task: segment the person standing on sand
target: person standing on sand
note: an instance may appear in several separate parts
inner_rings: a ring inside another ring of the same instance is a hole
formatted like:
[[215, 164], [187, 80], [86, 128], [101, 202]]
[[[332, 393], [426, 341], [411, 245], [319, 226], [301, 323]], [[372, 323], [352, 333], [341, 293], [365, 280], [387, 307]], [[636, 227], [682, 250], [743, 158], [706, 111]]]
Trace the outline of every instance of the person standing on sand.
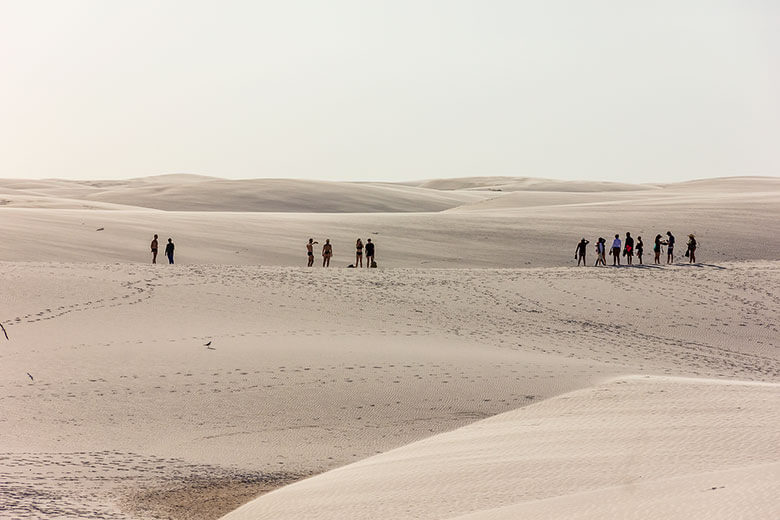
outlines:
[[174, 264], [174, 247], [175, 249], [174, 243], [173, 243], [171, 238], [169, 238], [167, 243], [166, 245], [165, 254], [169, 260], [169, 264]]
[[156, 264], [156, 260], [158, 251], [158, 236], [159, 235], [155, 234], [150, 246], [151, 247], [152, 257], [152, 264]]
[[660, 257], [662, 250], [662, 244], [666, 244], [662, 240], [662, 236], [659, 234], [657, 234], [654, 240], [654, 245], [653, 249], [654, 253], [654, 265], [660, 265], [661, 261], [660, 262]]
[[307, 265], [308, 267], [312, 267], [314, 262], [313, 246], [314, 244], [318, 244], [318, 242], [313, 240], [311, 237], [306, 245], [307, 251], [308, 264]]
[[631, 238], [630, 232], [626, 232], [625, 245], [624, 254], [627, 258], [627, 264], [632, 265], [633, 256], [634, 254], [634, 240], [632, 236]]
[[361, 267], [362, 269], [363, 264], [362, 259], [363, 261], [363, 243], [361, 238], [357, 238], [356, 245], [356, 258], [355, 262], [354, 267]]
[[596, 251], [597, 258], [594, 266], [602, 265], [606, 265], [605, 258], [605, 240], [603, 237], [599, 237], [595, 247]]
[[670, 231], [667, 231], [667, 242], [666, 240], [667, 246], [667, 264], [673, 264], [673, 254], [675, 242], [675, 238]]
[[689, 240], [687, 245], [688, 249], [686, 255], [689, 256], [689, 263], [696, 263], [695, 253], [697, 246], [697, 242], [695, 238], [694, 234], [689, 234]]
[[638, 235], [636, 246], [636, 251], [640, 266], [641, 265], [643, 264], [643, 258], [642, 260], [643, 252], [643, 244], [642, 237]]
[[621, 247], [622, 243], [620, 238], [618, 234], [616, 234], [612, 244], [611, 253], [613, 257], [613, 266], [620, 266], [620, 261]]
[[369, 237], [365, 246], [366, 252], [366, 267], [369, 268], [374, 265], [375, 245]]
[[332, 250], [332, 246], [330, 243], [330, 239], [326, 239], [326, 241], [322, 248], [323, 263], [323, 267], [329, 267], [329, 263], [331, 258], [333, 254]]
[[586, 264], [586, 247], [589, 242], [583, 237], [576, 247], [575, 253], [575, 257], [578, 261], [578, 266], [582, 265], [585, 266]]

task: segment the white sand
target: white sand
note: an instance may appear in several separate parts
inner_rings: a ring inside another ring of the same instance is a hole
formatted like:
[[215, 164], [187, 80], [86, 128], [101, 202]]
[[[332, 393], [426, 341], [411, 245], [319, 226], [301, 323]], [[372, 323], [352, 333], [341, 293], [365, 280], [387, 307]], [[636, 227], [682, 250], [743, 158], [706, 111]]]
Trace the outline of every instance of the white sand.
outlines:
[[[285, 186], [305, 193], [311, 211], [352, 208], [357, 192], [367, 213], [250, 213], [215, 211], [167, 211], [137, 206], [166, 199], [187, 205], [187, 196], [215, 210], [239, 203], [249, 183], [176, 176], [111, 183], [0, 180], [0, 209], [0, 319], [11, 339], [0, 338], [0, 510], [15, 518], [217, 518], [260, 493], [305, 476], [324, 474], [260, 498], [251, 511], [275, 511], [273, 518], [313, 517], [296, 511], [363, 511], [350, 517], [489, 518], [531, 517], [652, 517], [697, 516], [763, 518], [777, 510], [777, 387], [742, 382], [780, 383], [780, 241], [780, 200], [777, 179], [726, 179], [585, 193], [563, 183], [546, 192], [493, 192], [495, 179], [451, 192], [422, 187], [356, 183], [339, 199], [341, 185]], [[624, 269], [571, 268], [576, 239], [629, 230], [645, 237], [647, 263], [651, 261], [651, 237], [671, 227], [682, 245], [689, 230], [698, 232], [702, 264]], [[334, 267], [351, 263], [355, 236], [374, 238], [381, 270], [306, 269], [304, 242], [310, 236], [334, 239]], [[177, 266], [149, 265], [148, 243], [154, 231], [177, 242]], [[430, 461], [458, 449], [474, 466], [460, 467], [458, 457], [442, 457], [452, 466], [403, 461], [404, 450]], [[432, 475], [447, 486], [419, 485], [400, 499], [391, 493]], [[532, 461], [523, 448], [544, 430], [546, 442]], [[399, 213], [422, 199], [444, 211]], [[486, 434], [465, 446], [450, 444], [469, 432]], [[621, 384], [607, 382], [627, 374], [655, 375]], [[394, 210], [377, 214], [372, 197]], [[699, 432], [708, 443], [698, 443], [685, 432]], [[622, 467], [616, 474], [602, 471], [605, 463]], [[584, 446], [575, 432], [593, 433]], [[496, 458], [506, 462], [504, 475], [495, 469]], [[651, 428], [657, 419], [668, 426], [659, 432]], [[723, 380], [679, 380], [673, 375]]]
[[[174, 238], [180, 263], [248, 264], [302, 266], [306, 261], [304, 242], [311, 236], [321, 243], [329, 237], [334, 245], [333, 265], [344, 267], [353, 262], [356, 237], [372, 238], [377, 245], [377, 259], [382, 267], [541, 267], [573, 265], [575, 244], [582, 236], [590, 240], [628, 231], [645, 239], [646, 263], [650, 262], [653, 236], [672, 230], [679, 240], [678, 252], [682, 255], [687, 233], [696, 233], [700, 242], [699, 257], [704, 263], [780, 258], [780, 178], [748, 178], [743, 180], [723, 179], [678, 184], [654, 189], [584, 193], [568, 191], [565, 182], [557, 192], [490, 193], [491, 200], [463, 200], [439, 213], [237, 213], [221, 211], [156, 211], [146, 208], [85, 211], [82, 206], [92, 207], [98, 204], [88, 198], [80, 202], [67, 198], [92, 190], [64, 181], [0, 181], [0, 200], [11, 200], [2, 210], [2, 234], [5, 243], [0, 249], [0, 260], [26, 260], [64, 262], [146, 262], [152, 234]], [[176, 206], [194, 197], [208, 209], [241, 208], [243, 196], [266, 196], [252, 186], [267, 181], [193, 181], [176, 176], [170, 181], [158, 178], [127, 183], [153, 189], [155, 196]], [[341, 189], [338, 183], [306, 183], [311, 202], [306, 211], [330, 211], [334, 207], [350, 211], [353, 190], [367, 189], [367, 185], [348, 183], [347, 195], [342, 200], [325, 191]], [[383, 202], [381, 206], [366, 205], [372, 211], [407, 204], [403, 186], [370, 185]], [[300, 207], [292, 195], [300, 181], [287, 181], [290, 187], [281, 195], [291, 199], [290, 206]], [[425, 189], [426, 193], [442, 194], [455, 199], [469, 193]], [[209, 189], [213, 182], [230, 182], [230, 188]], [[429, 211], [431, 207], [422, 203], [417, 211]], [[115, 202], [129, 202], [120, 196]], [[587, 253], [593, 259], [592, 246]]]
[[718, 518], [775, 518], [780, 512], [777, 496], [780, 489], [780, 463], [777, 459], [777, 447], [780, 442], [780, 385], [660, 378], [626, 378], [560, 396], [529, 407], [516, 410], [379, 455], [268, 494], [226, 516], [225, 520], [306, 518], [317, 519], [360, 518], [391, 519], [431, 518], [486, 519], [543, 518], [688, 518], [714, 515]]

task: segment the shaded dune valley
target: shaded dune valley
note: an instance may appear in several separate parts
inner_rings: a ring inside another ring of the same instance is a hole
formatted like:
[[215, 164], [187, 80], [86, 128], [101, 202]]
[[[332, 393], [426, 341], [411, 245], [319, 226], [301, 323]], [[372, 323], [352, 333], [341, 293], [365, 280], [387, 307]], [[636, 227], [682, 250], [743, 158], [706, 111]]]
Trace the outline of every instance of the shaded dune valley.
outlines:
[[[229, 180], [189, 175], [171, 175], [122, 181], [0, 180], [0, 454], [0, 518], [147, 520], [421, 519], [452, 520], [655, 518], [780, 519], [780, 179], [767, 177], [721, 178], [670, 184], [571, 182], [516, 177], [481, 177], [400, 183], [317, 182], [276, 179]], [[595, 239], [628, 232], [646, 241], [643, 265], [593, 268]], [[679, 241], [675, 262], [653, 265], [652, 238], [671, 230]], [[176, 264], [152, 263], [148, 245], [154, 233], [176, 242]], [[356, 237], [376, 243], [377, 269], [353, 269]], [[576, 267], [575, 246], [582, 237], [588, 239], [587, 267]], [[683, 257], [689, 232], [699, 241], [696, 264]], [[321, 247], [326, 238], [334, 245], [330, 268], [322, 268]], [[316, 239], [314, 268], [307, 268], [305, 243]]]

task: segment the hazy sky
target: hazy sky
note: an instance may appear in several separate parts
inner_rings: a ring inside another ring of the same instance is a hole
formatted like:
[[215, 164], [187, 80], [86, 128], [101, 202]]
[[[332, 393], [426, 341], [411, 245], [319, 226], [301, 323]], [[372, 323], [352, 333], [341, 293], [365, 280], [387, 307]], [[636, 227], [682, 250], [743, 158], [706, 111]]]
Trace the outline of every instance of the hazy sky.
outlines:
[[475, 175], [510, 175], [633, 181], [666, 181], [715, 176], [780, 174], [780, 3], [776, 0], [512, 0], [144, 1], [0, 0], [0, 177], [120, 178], [179, 172], [229, 177], [284, 177], [347, 180], [390, 180]]

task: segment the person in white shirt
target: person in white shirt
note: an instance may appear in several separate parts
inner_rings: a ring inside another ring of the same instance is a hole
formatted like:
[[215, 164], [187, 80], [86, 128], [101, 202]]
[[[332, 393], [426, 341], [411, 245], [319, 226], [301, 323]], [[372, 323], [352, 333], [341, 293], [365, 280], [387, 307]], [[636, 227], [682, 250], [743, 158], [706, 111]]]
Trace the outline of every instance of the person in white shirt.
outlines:
[[611, 252], [613, 259], [613, 266], [620, 266], [620, 258], [622, 242], [618, 234], [616, 234], [612, 245]]

